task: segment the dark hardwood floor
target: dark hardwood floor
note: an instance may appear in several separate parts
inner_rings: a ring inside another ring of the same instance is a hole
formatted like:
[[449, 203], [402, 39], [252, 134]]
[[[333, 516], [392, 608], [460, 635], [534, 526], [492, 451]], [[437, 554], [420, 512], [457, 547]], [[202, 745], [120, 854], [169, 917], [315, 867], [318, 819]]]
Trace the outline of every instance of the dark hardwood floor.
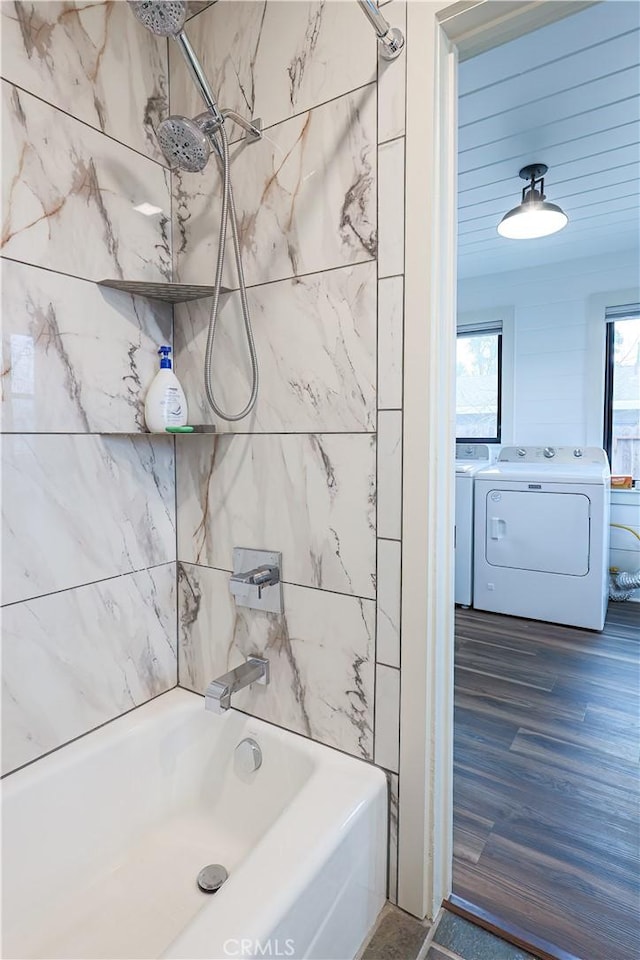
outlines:
[[454, 894], [584, 960], [637, 960], [640, 956], [640, 901], [639, 874], [640, 834], [640, 604], [611, 604], [603, 634], [471, 610], [456, 610], [454, 793]]

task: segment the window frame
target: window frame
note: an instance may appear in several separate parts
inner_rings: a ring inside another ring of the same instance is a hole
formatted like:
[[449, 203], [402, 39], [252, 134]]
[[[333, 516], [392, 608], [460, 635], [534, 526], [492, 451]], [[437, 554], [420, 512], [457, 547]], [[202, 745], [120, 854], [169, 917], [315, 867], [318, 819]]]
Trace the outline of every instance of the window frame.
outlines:
[[503, 329], [486, 330], [481, 328], [475, 329], [471, 326], [456, 331], [456, 342], [461, 337], [483, 336], [494, 335], [498, 337], [497, 352], [497, 398], [496, 421], [496, 437], [458, 437], [456, 428], [456, 443], [472, 444], [476, 443], [489, 444], [500, 444], [502, 433], [502, 419], [503, 371]]
[[613, 394], [615, 359], [614, 341], [615, 335], [615, 320], [606, 323], [605, 340], [605, 363], [604, 386], [604, 425], [603, 446], [610, 465], [612, 461], [613, 423]]
[[[612, 462], [613, 432], [613, 399], [615, 368], [615, 326], [617, 322], [624, 322], [629, 319], [640, 319], [640, 314], [630, 309], [628, 316], [623, 313], [606, 319], [605, 326], [605, 356], [604, 389], [603, 446], [611, 468]], [[633, 476], [634, 483], [640, 478]]]

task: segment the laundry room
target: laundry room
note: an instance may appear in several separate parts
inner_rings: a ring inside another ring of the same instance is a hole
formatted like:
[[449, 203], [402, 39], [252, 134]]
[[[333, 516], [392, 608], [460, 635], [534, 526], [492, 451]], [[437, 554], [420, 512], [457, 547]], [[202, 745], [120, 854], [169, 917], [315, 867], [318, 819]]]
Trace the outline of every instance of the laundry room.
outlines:
[[566, 18], [461, 61], [458, 73], [458, 248], [456, 389], [454, 861], [453, 901], [462, 914], [511, 932], [516, 941], [535, 945], [540, 955], [618, 960], [639, 954], [637, 923], [638, 884], [632, 865], [639, 849], [637, 818], [640, 679], [640, 217], [639, 213], [640, 5], [607, 0], [597, 4], [576, 3]]

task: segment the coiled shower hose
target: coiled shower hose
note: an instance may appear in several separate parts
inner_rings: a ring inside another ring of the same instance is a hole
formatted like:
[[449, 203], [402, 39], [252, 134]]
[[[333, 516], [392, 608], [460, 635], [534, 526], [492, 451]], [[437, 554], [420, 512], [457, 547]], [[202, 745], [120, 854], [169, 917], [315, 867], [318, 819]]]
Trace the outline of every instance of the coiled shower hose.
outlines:
[[[230, 174], [229, 145], [223, 123], [212, 136], [222, 175], [222, 199], [220, 219], [219, 241], [213, 297], [209, 321], [204, 368], [204, 380], [206, 397], [211, 408], [218, 417], [228, 421], [239, 421], [249, 414], [255, 405], [258, 393], [259, 379], [259, 370], [244, 277], [238, 231], [236, 211]], [[243, 318], [251, 365], [252, 384], [250, 397], [246, 405], [239, 413], [233, 414], [226, 413], [216, 401], [212, 381], [212, 367], [214, 352], [216, 329], [219, 316], [219, 305], [225, 255], [227, 223], [231, 219], [233, 245]]]

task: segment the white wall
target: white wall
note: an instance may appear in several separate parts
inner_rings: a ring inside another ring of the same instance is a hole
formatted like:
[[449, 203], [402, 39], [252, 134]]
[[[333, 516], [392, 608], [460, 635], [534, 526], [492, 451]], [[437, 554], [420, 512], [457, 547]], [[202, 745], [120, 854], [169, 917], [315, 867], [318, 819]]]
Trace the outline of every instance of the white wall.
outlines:
[[489, 309], [499, 308], [503, 316], [512, 313], [513, 321], [503, 320], [503, 443], [602, 445], [604, 346], [604, 307], [638, 300], [638, 259], [635, 251], [627, 254], [587, 258], [523, 270], [460, 279], [458, 293], [458, 308], [468, 322], [477, 310], [485, 320]]

